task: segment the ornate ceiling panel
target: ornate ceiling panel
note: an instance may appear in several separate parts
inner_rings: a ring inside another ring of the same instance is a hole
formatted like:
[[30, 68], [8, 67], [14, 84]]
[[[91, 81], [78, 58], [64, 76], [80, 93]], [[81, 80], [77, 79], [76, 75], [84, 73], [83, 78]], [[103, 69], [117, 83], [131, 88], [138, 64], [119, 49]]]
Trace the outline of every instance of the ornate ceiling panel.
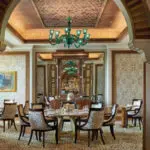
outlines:
[[10, 17], [9, 22], [10, 28], [16, 35], [20, 35], [25, 41], [33, 41], [48, 40], [49, 34], [49, 28], [53, 28], [62, 32], [60, 34], [64, 33], [64, 28], [67, 24], [67, 20], [65, 20], [69, 15], [69, 13], [72, 18], [73, 22], [73, 26], [72, 33], [75, 34], [75, 30], [80, 29], [83, 27], [87, 27], [88, 31], [91, 35], [91, 39], [111, 39], [113, 40], [118, 38], [123, 33], [127, 26], [124, 17], [121, 12], [118, 8], [113, 0], [21, 0], [17, 6], [14, 10]]
[[9, 19], [9, 23], [14, 25], [13, 26], [13, 27], [18, 29], [21, 30], [35, 28], [42, 28], [44, 27], [40, 18], [37, 11], [36, 10], [31, 0], [21, 0], [14, 10]]
[[67, 23], [66, 19], [69, 15], [71, 16], [73, 21], [72, 24], [73, 27], [85, 27], [83, 26], [90, 27], [95, 27], [101, 16], [107, 0], [33, 0], [33, 1], [35, 4], [40, 15], [44, 25], [47, 27], [62, 27], [67, 25]]
[[[99, 27], [105, 28], [103, 27], [107, 28], [112, 27], [112, 24], [116, 18], [117, 15], [120, 11], [116, 4], [115, 4], [113, 0], [108, 0], [107, 4], [104, 11], [103, 12], [103, 13], [97, 25]], [[123, 17], [122, 13], [121, 14]]]

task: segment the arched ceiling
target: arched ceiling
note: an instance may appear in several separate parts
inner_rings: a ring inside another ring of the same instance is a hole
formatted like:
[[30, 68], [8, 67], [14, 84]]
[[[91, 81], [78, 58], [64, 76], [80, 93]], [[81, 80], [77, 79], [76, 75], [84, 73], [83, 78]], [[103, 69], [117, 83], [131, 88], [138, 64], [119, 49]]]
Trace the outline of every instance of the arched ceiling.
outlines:
[[63, 35], [64, 29], [67, 25], [66, 18], [70, 15], [72, 18], [72, 25], [74, 30], [72, 32], [74, 33], [76, 29], [88, 28], [89, 32], [91, 35], [92, 40], [110, 40], [114, 41], [120, 38], [121, 34], [127, 33], [127, 26], [124, 17], [119, 9], [116, 5], [113, 0], [83, 0], [85, 1], [77, 0], [21, 0], [20, 2], [14, 10], [10, 17], [9, 22], [9, 27], [19, 35], [23, 40], [27, 42], [34, 41], [47, 41], [49, 34], [49, 29], [52, 28], [60, 30]]

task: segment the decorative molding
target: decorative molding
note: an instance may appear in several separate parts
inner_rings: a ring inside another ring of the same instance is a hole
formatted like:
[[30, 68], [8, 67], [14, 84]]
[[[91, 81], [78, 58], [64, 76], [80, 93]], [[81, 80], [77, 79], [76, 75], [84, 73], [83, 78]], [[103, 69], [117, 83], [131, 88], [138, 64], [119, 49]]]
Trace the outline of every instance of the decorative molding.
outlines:
[[0, 41], [0, 52], [4, 52], [6, 48], [6, 45], [4, 41]]
[[140, 39], [142, 40], [136, 39], [138, 40], [130, 41], [128, 44], [130, 49], [139, 53], [143, 56], [143, 60], [148, 63], [150, 63], [150, 49], [149, 51], [150, 44], [150, 40], [144, 40]]
[[24, 37], [18, 32], [12, 27], [14, 26], [11, 26], [8, 22], [7, 27], [16, 37], [18, 37], [21, 41], [22, 42], [24, 43], [25, 41]]

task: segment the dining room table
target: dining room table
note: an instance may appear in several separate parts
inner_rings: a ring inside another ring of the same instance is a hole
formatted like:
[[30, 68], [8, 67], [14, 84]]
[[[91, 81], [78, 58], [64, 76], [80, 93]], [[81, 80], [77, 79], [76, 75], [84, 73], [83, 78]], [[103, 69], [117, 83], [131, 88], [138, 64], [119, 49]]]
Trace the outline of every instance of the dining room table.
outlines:
[[[74, 138], [75, 132], [75, 122], [77, 118], [88, 117], [89, 111], [90, 110], [86, 108], [82, 109], [74, 109], [69, 111], [64, 109], [65, 108], [62, 108], [58, 109], [45, 109], [44, 111], [44, 115], [48, 118], [50, 118], [57, 117], [58, 121], [58, 136], [59, 140], [60, 138], [65, 136], [67, 135], [71, 135], [72, 138]], [[63, 128], [63, 120], [66, 116], [70, 121], [70, 128], [73, 130], [69, 131], [63, 131], [62, 126]], [[80, 136], [78, 132], [79, 138]]]

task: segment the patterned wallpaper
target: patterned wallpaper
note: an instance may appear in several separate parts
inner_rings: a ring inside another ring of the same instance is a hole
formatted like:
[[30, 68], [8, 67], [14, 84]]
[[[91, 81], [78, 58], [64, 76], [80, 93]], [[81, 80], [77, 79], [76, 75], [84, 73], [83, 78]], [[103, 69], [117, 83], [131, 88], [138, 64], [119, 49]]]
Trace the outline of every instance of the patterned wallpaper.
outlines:
[[45, 84], [44, 86], [44, 80], [45, 79], [44, 75], [45, 77], [44, 66], [42, 67], [43, 66], [38, 66], [37, 69], [37, 93], [41, 93], [44, 94], [44, 88]]
[[139, 98], [143, 99], [143, 60], [141, 55], [137, 54], [118, 54], [118, 52], [115, 56], [115, 74], [114, 79], [115, 89], [114, 93], [115, 97], [114, 97], [116, 102], [121, 105], [131, 104], [133, 98]]
[[11, 99], [11, 100], [15, 99], [15, 100], [18, 104], [20, 103], [24, 104], [25, 102], [25, 96], [26, 90], [25, 92], [26, 84], [26, 56], [24, 55], [0, 55], [0, 71], [16, 71], [17, 73], [17, 91], [15, 92], [0, 92], [0, 105], [3, 105], [3, 99]]
[[103, 94], [104, 96], [105, 86], [105, 74], [104, 70], [105, 72], [104, 66], [98, 66], [97, 70], [98, 68], [97, 73], [97, 94]]

